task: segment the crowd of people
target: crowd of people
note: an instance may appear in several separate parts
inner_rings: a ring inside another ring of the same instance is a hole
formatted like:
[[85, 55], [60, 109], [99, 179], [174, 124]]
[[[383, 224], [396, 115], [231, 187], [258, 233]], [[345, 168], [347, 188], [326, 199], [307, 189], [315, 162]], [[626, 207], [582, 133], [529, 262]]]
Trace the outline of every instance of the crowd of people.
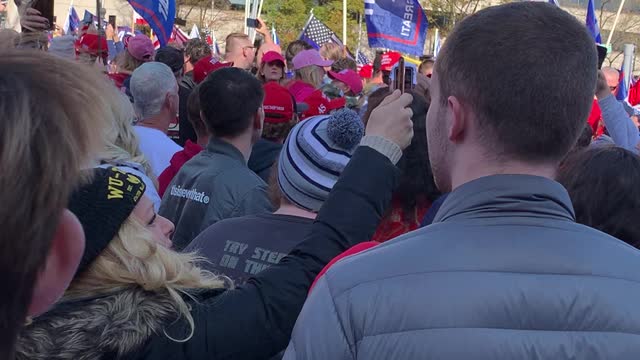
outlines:
[[0, 149], [3, 239], [0, 252], [3, 289], [0, 311], [0, 359], [638, 359], [640, 355], [640, 274], [640, 223], [634, 218], [640, 210], [640, 131], [634, 101], [618, 101], [616, 69], [598, 69], [596, 48], [584, 25], [562, 9], [544, 2], [518, 2], [486, 8], [457, 23], [436, 58], [425, 55], [404, 92], [394, 88], [400, 53], [378, 52], [372, 64], [359, 66], [344, 47], [329, 43], [317, 49], [299, 39], [282, 49], [267, 38], [261, 46], [240, 32], [227, 36], [224, 56], [216, 56], [207, 42], [199, 39], [155, 49], [149, 37], [141, 34], [121, 39], [109, 27], [103, 36], [91, 31], [58, 37], [42, 46], [39, 14], [31, 10], [22, 21], [32, 33], [0, 35], [0, 115]]

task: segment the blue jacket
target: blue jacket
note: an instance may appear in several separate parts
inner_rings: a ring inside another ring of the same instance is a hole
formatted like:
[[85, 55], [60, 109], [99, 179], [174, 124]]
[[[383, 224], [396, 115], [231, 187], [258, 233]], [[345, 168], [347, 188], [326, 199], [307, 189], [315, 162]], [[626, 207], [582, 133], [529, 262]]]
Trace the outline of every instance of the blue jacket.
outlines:
[[314, 288], [297, 321], [284, 359], [369, 359], [425, 359], [462, 360], [527, 359], [636, 360], [640, 358], [640, 251], [597, 230], [575, 223], [573, 209], [567, 192], [560, 184], [545, 178], [521, 175], [497, 175], [478, 179], [461, 186], [450, 194], [438, 212], [433, 224], [343, 260], [330, 269]]
[[[601, 108], [602, 118], [609, 134], [614, 143], [618, 146], [637, 154], [640, 153], [638, 146], [640, 142], [640, 133], [621, 103], [612, 95], [598, 101]], [[594, 143], [598, 145], [598, 140]]]

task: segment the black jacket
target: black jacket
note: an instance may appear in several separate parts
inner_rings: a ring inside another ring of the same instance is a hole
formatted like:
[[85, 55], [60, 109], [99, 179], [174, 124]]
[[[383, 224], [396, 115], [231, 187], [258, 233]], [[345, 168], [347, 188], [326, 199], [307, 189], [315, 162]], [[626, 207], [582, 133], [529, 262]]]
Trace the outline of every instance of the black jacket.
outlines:
[[[24, 330], [19, 340], [18, 359], [243, 359], [268, 359], [286, 347], [296, 320], [306, 298], [309, 287], [322, 268], [334, 257], [355, 244], [371, 238], [382, 215], [390, 202], [393, 189], [398, 182], [399, 172], [388, 159], [373, 149], [362, 147], [357, 150], [327, 199], [307, 237], [278, 264], [266, 269], [242, 287], [231, 290], [211, 290], [198, 295], [198, 302], [192, 302], [192, 314], [195, 324], [193, 336], [186, 342], [176, 342], [169, 339], [164, 332], [176, 339], [185, 339], [188, 335], [185, 321], [174, 322], [170, 306], [165, 296], [146, 292], [137, 287], [100, 298], [72, 304], [62, 304], [40, 317]], [[137, 311], [130, 311], [134, 303]], [[100, 319], [87, 321], [87, 317]]]
[[176, 142], [183, 147], [187, 140], [191, 140], [193, 143], [197, 142], [197, 137], [194, 129], [188, 117], [188, 111], [187, 106], [189, 97], [196, 85], [193, 79], [193, 72], [189, 72], [184, 75], [179, 87], [179, 140]]

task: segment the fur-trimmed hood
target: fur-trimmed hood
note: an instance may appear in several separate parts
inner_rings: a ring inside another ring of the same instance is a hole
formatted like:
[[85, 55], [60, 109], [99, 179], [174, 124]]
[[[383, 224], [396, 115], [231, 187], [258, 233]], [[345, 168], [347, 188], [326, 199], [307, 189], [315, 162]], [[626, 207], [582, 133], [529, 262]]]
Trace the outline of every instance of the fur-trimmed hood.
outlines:
[[16, 360], [64, 359], [85, 360], [118, 358], [140, 348], [153, 336], [163, 335], [164, 326], [179, 315], [169, 296], [134, 288], [102, 296], [60, 303], [46, 313], [37, 318], [21, 332], [17, 345]]

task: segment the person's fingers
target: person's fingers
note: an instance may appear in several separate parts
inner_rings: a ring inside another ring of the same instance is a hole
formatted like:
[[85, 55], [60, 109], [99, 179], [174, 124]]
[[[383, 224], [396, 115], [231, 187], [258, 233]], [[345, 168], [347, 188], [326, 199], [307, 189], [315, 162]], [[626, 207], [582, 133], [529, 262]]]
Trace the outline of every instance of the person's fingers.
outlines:
[[38, 16], [42, 15], [41, 12], [36, 9], [32, 8], [29, 8], [26, 10], [26, 14], [29, 15], [38, 15]]
[[412, 95], [408, 93], [404, 93], [399, 97], [396, 104], [402, 107], [407, 107], [411, 104], [413, 100], [413, 96]]
[[400, 98], [402, 94], [401, 93], [399, 90], [395, 90], [394, 92], [389, 95], [385, 98], [383, 100], [378, 107], [382, 107], [387, 105], [393, 102], [399, 98]]

